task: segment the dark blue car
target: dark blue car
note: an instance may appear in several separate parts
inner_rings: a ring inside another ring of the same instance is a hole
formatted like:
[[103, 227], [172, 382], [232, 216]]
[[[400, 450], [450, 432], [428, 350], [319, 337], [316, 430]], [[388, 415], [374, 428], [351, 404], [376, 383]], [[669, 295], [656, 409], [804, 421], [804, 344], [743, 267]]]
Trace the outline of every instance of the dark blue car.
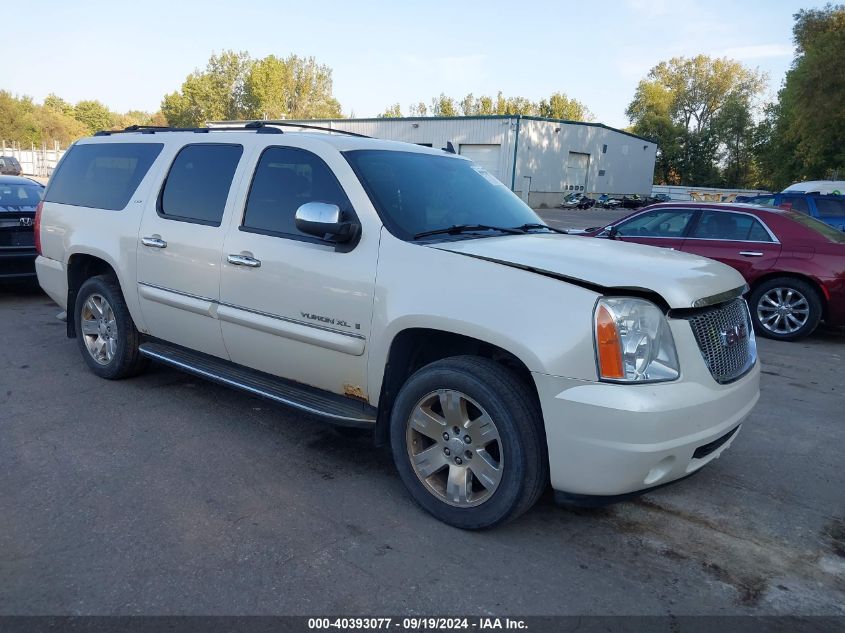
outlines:
[[37, 206], [43, 196], [44, 186], [37, 182], [25, 177], [0, 175], [0, 282], [34, 280], [35, 276], [34, 261], [36, 257], [36, 250], [34, 244], [34, 219]]
[[845, 195], [841, 195], [795, 192], [786, 191], [781, 193], [752, 196], [744, 199], [743, 202], [764, 206], [787, 208], [796, 211], [807, 214], [839, 229], [845, 231]]

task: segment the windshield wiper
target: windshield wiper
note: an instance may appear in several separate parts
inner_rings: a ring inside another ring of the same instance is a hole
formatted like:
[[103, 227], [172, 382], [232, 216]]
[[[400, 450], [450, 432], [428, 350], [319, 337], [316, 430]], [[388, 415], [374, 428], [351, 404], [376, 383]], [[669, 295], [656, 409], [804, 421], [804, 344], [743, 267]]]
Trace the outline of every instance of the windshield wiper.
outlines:
[[511, 234], [523, 234], [525, 231], [520, 228], [515, 228], [499, 227], [487, 225], [477, 224], [472, 225], [468, 224], [462, 224], [444, 228], [431, 230], [418, 233], [413, 236], [414, 241], [425, 237], [445, 234], [452, 235], [457, 235], [463, 233], [475, 231], [496, 231]]
[[567, 234], [569, 233], [565, 230], [553, 227], [545, 224], [537, 223], [527, 223], [515, 228], [515, 230], [519, 230], [523, 232], [534, 229], [546, 229], [553, 232], [563, 234]]

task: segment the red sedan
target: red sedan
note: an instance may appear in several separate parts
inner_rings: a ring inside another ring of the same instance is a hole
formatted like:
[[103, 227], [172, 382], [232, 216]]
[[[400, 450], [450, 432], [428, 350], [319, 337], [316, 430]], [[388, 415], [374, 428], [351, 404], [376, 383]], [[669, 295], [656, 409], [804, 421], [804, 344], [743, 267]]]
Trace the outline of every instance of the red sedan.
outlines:
[[799, 212], [740, 204], [696, 203], [662, 203], [644, 208], [604, 228], [586, 230], [585, 235], [633, 242], [693, 253], [720, 261], [737, 269], [745, 278], [751, 290], [748, 299], [755, 330], [766, 337], [782, 340], [795, 340], [810, 334], [822, 320], [831, 325], [845, 325], [845, 233]]

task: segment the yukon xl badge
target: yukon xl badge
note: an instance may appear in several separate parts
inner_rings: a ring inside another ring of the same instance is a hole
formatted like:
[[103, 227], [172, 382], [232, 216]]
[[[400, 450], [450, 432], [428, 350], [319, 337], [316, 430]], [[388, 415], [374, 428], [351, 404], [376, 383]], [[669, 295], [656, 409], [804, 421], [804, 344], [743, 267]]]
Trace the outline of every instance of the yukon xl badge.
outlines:
[[724, 347], [730, 347], [746, 339], [748, 335], [746, 324], [739, 324], [730, 327], [720, 332], [720, 341]]

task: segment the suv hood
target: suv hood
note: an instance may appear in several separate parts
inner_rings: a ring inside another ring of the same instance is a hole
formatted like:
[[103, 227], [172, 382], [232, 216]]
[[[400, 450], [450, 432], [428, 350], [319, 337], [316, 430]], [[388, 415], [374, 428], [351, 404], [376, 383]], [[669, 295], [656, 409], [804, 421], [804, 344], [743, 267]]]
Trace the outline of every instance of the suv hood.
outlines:
[[727, 298], [718, 295], [737, 295], [745, 283], [743, 277], [734, 269], [713, 260], [668, 249], [616, 241], [543, 233], [463, 240], [432, 245], [438, 249], [474, 257], [600, 287], [604, 290], [622, 291], [627, 290], [649, 291], [659, 294], [671, 308], [687, 308], [710, 304]]

